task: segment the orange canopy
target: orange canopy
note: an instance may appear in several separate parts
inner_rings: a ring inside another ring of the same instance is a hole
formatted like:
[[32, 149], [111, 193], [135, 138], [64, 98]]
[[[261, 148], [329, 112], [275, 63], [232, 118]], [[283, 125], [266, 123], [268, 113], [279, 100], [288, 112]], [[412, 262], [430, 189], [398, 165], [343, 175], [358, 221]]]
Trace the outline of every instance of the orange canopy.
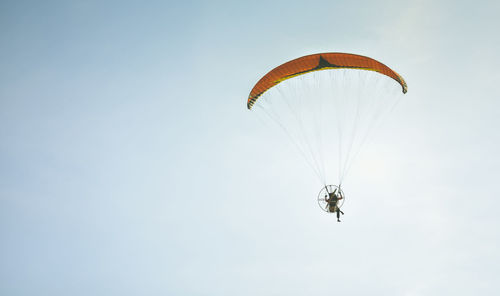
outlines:
[[301, 57], [285, 63], [273, 69], [260, 79], [250, 92], [247, 103], [247, 108], [250, 110], [258, 98], [266, 91], [272, 87], [287, 79], [314, 71], [330, 69], [358, 69], [378, 72], [394, 79], [402, 86], [403, 93], [407, 93], [407, 87], [406, 83], [402, 77], [394, 71], [385, 65], [371, 58], [359, 55], [344, 53], [321, 53]]

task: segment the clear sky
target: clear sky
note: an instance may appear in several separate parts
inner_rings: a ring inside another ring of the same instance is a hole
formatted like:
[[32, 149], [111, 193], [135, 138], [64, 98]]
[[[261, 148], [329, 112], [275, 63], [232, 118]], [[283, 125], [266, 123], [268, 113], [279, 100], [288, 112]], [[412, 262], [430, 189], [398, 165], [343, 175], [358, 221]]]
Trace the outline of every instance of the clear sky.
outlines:
[[[500, 157], [500, 104], [497, 87], [500, 82], [499, 1], [29, 1], [0, 1], [0, 295], [476, 295], [498, 294], [500, 232], [499, 203]], [[359, 158], [343, 188], [348, 197], [343, 224], [320, 210], [315, 201], [320, 184], [288, 141], [260, 123], [246, 107], [248, 93], [258, 79], [276, 65], [303, 55], [330, 51], [358, 53], [385, 62], [405, 77], [410, 91]]]

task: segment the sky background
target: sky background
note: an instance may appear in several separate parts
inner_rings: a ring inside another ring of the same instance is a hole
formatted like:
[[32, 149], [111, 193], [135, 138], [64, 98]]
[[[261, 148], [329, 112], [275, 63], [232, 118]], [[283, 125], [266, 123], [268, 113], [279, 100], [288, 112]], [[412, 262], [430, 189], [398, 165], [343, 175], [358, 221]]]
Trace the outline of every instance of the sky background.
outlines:
[[[500, 174], [500, 102], [496, 88], [500, 82], [499, 1], [42, 1], [0, 1], [0, 295], [449, 295], [493, 295], [499, 292], [500, 254], [499, 186]], [[369, 146], [364, 148], [343, 187], [347, 196], [342, 224], [319, 209], [315, 199], [321, 185], [287, 139], [261, 123], [245, 106], [249, 91], [261, 76], [280, 63], [306, 54], [331, 51], [363, 54], [384, 62], [405, 77], [410, 89]]]

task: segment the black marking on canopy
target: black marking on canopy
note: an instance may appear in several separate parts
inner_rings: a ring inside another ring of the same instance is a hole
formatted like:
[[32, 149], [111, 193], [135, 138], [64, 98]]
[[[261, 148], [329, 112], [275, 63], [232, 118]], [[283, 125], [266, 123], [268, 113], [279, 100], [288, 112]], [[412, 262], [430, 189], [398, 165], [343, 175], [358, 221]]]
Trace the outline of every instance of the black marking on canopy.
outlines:
[[340, 66], [333, 64], [332, 64], [326, 60], [320, 55], [319, 60], [318, 66], [312, 69], [313, 70], [319, 70], [323, 68], [330, 67], [340, 67]]
[[320, 55], [319, 58], [318, 64], [316, 67], [302, 71], [298, 72], [285, 76], [285, 78], [296, 76], [310, 72], [320, 70], [324, 68], [341, 68], [341, 66], [333, 64], [329, 62]]

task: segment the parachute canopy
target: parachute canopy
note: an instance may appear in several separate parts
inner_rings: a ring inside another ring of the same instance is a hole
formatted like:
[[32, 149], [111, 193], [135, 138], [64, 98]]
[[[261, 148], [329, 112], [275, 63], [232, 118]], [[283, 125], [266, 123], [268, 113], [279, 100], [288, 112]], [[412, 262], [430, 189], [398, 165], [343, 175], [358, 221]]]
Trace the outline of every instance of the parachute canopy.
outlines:
[[315, 71], [331, 69], [354, 69], [372, 71], [380, 73], [393, 79], [401, 85], [403, 93], [407, 93], [407, 84], [401, 76], [385, 65], [369, 57], [354, 54], [342, 53], [321, 53], [304, 56], [285, 63], [273, 69], [260, 79], [250, 92], [247, 103], [247, 108], [251, 109], [260, 96], [269, 89], [285, 80], [311, 72]]

